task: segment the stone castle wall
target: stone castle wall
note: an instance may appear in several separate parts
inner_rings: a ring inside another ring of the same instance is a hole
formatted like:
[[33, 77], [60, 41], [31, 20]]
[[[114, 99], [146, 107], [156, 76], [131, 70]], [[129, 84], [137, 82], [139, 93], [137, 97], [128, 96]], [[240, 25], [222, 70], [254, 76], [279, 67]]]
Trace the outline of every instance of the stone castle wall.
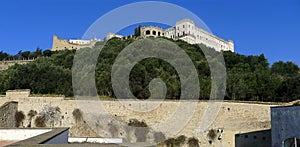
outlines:
[[51, 51], [56, 51], [68, 49], [70, 50], [83, 48], [87, 47], [91, 47], [95, 45], [96, 41], [92, 41], [91, 44], [81, 44], [83, 45], [79, 44], [71, 43], [68, 41], [67, 40], [58, 38], [55, 34], [53, 37], [53, 40], [52, 47]]
[[0, 61], [0, 71], [2, 71], [6, 70], [10, 67], [16, 64], [26, 64], [35, 60], [12, 60], [10, 61]]
[[[151, 130], [146, 139], [153, 140], [153, 132], [158, 132], [162, 129], [170, 129], [170, 131], [175, 130], [174, 128], [170, 128], [174, 122], [170, 123], [170, 125], [166, 124], [165, 128], [159, 128], [158, 124], [162, 123], [171, 117], [175, 120], [180, 120], [186, 116], [184, 115], [176, 115], [172, 114], [178, 109], [178, 104], [196, 104], [195, 112], [190, 119], [179, 132], [176, 133], [176, 136], [183, 135], [190, 137], [196, 136], [200, 142], [200, 146], [205, 146], [210, 145], [208, 135], [208, 130], [213, 129], [219, 129], [224, 130], [217, 136], [222, 136], [220, 140], [216, 139], [212, 141], [212, 146], [234, 146], [235, 134], [250, 132], [258, 130], [263, 130], [270, 129], [270, 107], [274, 106], [267, 103], [258, 104], [252, 103], [222, 102], [222, 105], [215, 118], [208, 128], [203, 131], [196, 131], [202, 121], [203, 114], [206, 110], [208, 102], [204, 101], [165, 101], [161, 103], [157, 101], [140, 101], [128, 100], [124, 102], [114, 101], [74, 100], [66, 99], [62, 96], [58, 97], [30, 96], [28, 91], [8, 91], [5, 97], [0, 97], [0, 106], [9, 101], [15, 101], [19, 103], [18, 109], [22, 111], [26, 114], [31, 110], [41, 111], [45, 105], [57, 106], [60, 108], [62, 118], [54, 126], [67, 127], [71, 127], [70, 135], [73, 136], [89, 137], [95, 135], [95, 133], [102, 137], [117, 137], [124, 138], [124, 140], [130, 142], [134, 141], [134, 138], [129, 138], [133, 134], [126, 128], [122, 127], [122, 122], [129, 122], [130, 119], [135, 119], [146, 122], [151, 128]], [[72, 113], [75, 108], [79, 108], [83, 113], [84, 120], [83, 124], [90, 124], [89, 133], [82, 133], [82, 130], [75, 129], [77, 125]], [[149, 108], [157, 104], [156, 109], [146, 112], [133, 111], [137, 108]], [[166, 138], [171, 137], [168, 133], [165, 133]]]

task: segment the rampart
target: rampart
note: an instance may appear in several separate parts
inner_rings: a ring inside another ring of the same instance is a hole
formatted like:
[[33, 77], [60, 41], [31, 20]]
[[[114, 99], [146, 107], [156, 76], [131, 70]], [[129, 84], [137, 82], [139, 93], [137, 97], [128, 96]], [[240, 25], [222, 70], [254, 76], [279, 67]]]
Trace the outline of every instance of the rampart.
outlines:
[[2, 71], [6, 70], [10, 67], [16, 64], [26, 64], [30, 62], [35, 61], [33, 59], [31, 60], [14, 60], [0, 61], [0, 71]]
[[[212, 122], [207, 129], [201, 132], [197, 131], [199, 126], [202, 121], [203, 114], [206, 110], [208, 103], [207, 101], [164, 101], [160, 103], [157, 101], [142, 101], [128, 100], [122, 104], [119, 101], [107, 100], [96, 101], [92, 100], [76, 100], [68, 99], [63, 96], [37, 96], [31, 95], [29, 90], [21, 90], [17, 91], [7, 91], [6, 96], [0, 97], [0, 106], [9, 101], [15, 101], [19, 104], [18, 109], [26, 114], [31, 110], [36, 110], [38, 113], [47, 105], [60, 107], [61, 118], [53, 125], [59, 127], [70, 127], [70, 136], [83, 137], [113, 137], [124, 138], [124, 141], [133, 142], [134, 138], [131, 132], [121, 126], [122, 122], [128, 122], [132, 119], [135, 119], [146, 122], [151, 129], [150, 133], [148, 133], [147, 139], [153, 140], [153, 132], [163, 131], [158, 129], [158, 124], [166, 120], [167, 118], [172, 117], [176, 120], [181, 120], [185, 115], [172, 115], [178, 108], [178, 104], [196, 104], [195, 112], [190, 119], [178, 133], [176, 133], [176, 136], [183, 135], [190, 137], [197, 137], [200, 142], [200, 146], [206, 146], [210, 145], [215, 146], [234, 146], [235, 134], [239, 134], [253, 131], [270, 129], [270, 107], [278, 105], [273, 103], [258, 103], [236, 102], [224, 101], [226, 102], [215, 102], [217, 103], [221, 103], [221, 109], [217, 112], [217, 116]], [[72, 113], [78, 107], [82, 112], [84, 120], [79, 126]], [[156, 104], [158, 104], [157, 108], [147, 112], [139, 112], [129, 108], [141, 108], [150, 107]], [[221, 130], [218, 134], [217, 138], [212, 140], [207, 136], [210, 129]], [[104, 111], [98, 111], [97, 107], [102, 107]], [[173, 137], [166, 133], [165, 134], [166, 138]], [[26, 117], [24, 124], [27, 124], [29, 120]], [[99, 114], [96, 116], [92, 115], [94, 114]]]
[[93, 47], [97, 41], [95, 40], [96, 41], [91, 41], [91, 43], [89, 44], [78, 44], [72, 43], [64, 39], [59, 38], [55, 35], [54, 34], [53, 39], [52, 47], [51, 51], [56, 51], [63, 50], [67, 49], [72, 50], [83, 48], [89, 47]]

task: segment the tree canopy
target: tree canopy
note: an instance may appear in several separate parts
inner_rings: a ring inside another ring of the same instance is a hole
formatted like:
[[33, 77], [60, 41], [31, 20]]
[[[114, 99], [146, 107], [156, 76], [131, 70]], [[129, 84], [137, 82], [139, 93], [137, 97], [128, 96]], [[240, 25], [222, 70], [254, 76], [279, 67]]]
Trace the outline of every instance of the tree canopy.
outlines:
[[[300, 80], [299, 67], [295, 64], [291, 62], [275, 62], [271, 66], [263, 54], [256, 56], [246, 56], [228, 51], [222, 52], [224, 57], [227, 75], [226, 84], [225, 99], [230, 100], [259, 101], [278, 101], [282, 102], [295, 100], [300, 98]], [[35, 52], [20, 52], [15, 57], [21, 56], [22, 58], [39, 57], [34, 61], [24, 65], [14, 65], [7, 70], [0, 73], [0, 92], [4, 93], [8, 89], [31, 89], [33, 93], [50, 94], [63, 94], [67, 96], [73, 96], [72, 81], [72, 68], [75, 50], [54, 51], [37, 49]], [[137, 63], [131, 71], [130, 76], [130, 87], [133, 94], [140, 99], [146, 99], [150, 97], [149, 84], [153, 78], [160, 78], [165, 82], [167, 89], [166, 99], [179, 99], [181, 92], [180, 86], [181, 82], [177, 72], [169, 63], [163, 60], [154, 58], [148, 58]], [[123, 49], [135, 40], [130, 39], [122, 40], [117, 38], [113, 38], [106, 43], [98, 59], [95, 74], [95, 79], [98, 95], [115, 97], [112, 87], [111, 78], [111, 72], [113, 64], [118, 55]], [[208, 51], [212, 54], [217, 55], [222, 54], [202, 45], [192, 45], [180, 40], [177, 41], [169, 40], [174, 42], [188, 54], [195, 66], [197, 71], [200, 84], [200, 88], [199, 100], [205, 100], [210, 98], [212, 84], [211, 83], [211, 73], [207, 58], [213, 58], [204, 55], [203, 51]], [[0, 51], [0, 60], [6, 59], [13, 56]], [[90, 48], [82, 48], [83, 52], [90, 50]], [[92, 49], [96, 49], [100, 46], [98, 44]]]

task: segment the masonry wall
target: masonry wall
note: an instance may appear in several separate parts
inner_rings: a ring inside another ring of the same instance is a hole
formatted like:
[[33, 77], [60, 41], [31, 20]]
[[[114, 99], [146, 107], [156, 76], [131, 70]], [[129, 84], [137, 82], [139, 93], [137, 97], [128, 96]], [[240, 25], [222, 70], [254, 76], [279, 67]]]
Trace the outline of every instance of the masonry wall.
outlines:
[[90, 44], [86, 44], [82, 45], [71, 43], [68, 41], [67, 40], [58, 38], [55, 34], [53, 37], [53, 40], [52, 47], [51, 51], [55, 51], [68, 49], [70, 50], [83, 48], [87, 47], [91, 47], [95, 45], [96, 41], [95, 41]]
[[6, 70], [10, 67], [16, 64], [26, 64], [35, 60], [13, 60], [11, 61], [0, 61], [0, 71], [2, 71]]
[[[79, 137], [112, 137], [123, 138], [124, 142], [134, 142], [136, 138], [134, 138], [134, 133], [123, 126], [131, 119], [135, 119], [146, 122], [151, 128], [151, 129], [147, 136], [147, 140], [153, 141], [153, 132], [160, 132], [158, 125], [170, 117], [170, 116], [176, 120], [182, 119], [186, 115], [174, 115], [173, 112], [178, 109], [178, 104], [196, 104], [195, 113], [179, 132], [177, 132], [175, 136], [184, 135], [188, 137], [197, 137], [201, 143], [200, 146], [235, 146], [235, 134], [250, 132], [258, 130], [263, 130], [270, 129], [270, 104], [266, 104], [223, 102], [217, 116], [209, 126], [210, 127], [202, 131], [197, 131], [208, 103], [203, 101], [199, 102], [183, 101], [165, 101], [161, 103], [154, 101], [135, 101], [129, 100], [125, 102], [121, 103], [118, 101], [99, 101], [89, 100], [85, 101], [79, 100], [68, 100], [63, 97], [55, 97], [29, 96], [29, 94], [25, 92], [20, 95], [20, 91], [9, 91], [6, 97], [2, 97], [0, 100], [0, 105], [8, 101], [17, 101], [19, 105], [18, 109], [22, 111], [26, 114], [31, 110], [41, 111], [45, 105], [58, 106], [61, 112], [61, 119], [55, 123], [55, 126], [64, 127], [70, 127], [70, 136]], [[207, 134], [209, 129], [223, 129], [221, 140], [215, 139], [210, 142], [210, 140]], [[83, 125], [78, 125], [73, 116], [72, 113], [75, 108], [80, 108], [83, 113], [84, 120], [80, 123]], [[155, 109], [147, 112], [143, 112], [133, 111], [137, 108], [151, 107], [159, 103]], [[165, 134], [166, 138], [173, 137], [166, 133]], [[168, 129], [168, 123], [165, 128]]]
[[8, 128], [15, 127], [15, 113], [17, 112], [18, 108], [18, 103], [16, 102], [6, 102], [2, 105], [1, 103], [0, 106], [0, 128]]

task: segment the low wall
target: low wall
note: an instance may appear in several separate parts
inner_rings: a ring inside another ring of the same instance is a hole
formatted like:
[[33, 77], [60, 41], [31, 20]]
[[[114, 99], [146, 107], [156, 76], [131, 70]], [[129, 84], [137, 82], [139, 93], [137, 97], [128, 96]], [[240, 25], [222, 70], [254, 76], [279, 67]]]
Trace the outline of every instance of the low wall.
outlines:
[[[6, 97], [0, 98], [0, 105], [1, 105], [8, 101], [17, 101], [19, 105], [18, 109], [26, 114], [31, 110], [41, 112], [44, 107], [48, 105], [61, 108], [60, 109], [61, 118], [55, 122], [54, 126], [61, 127], [70, 127], [70, 136], [77, 137], [90, 137], [123, 138], [124, 142], [134, 142], [136, 139], [133, 132], [128, 131], [128, 128], [123, 128], [124, 124], [128, 123], [130, 119], [135, 119], [146, 122], [150, 127], [150, 131], [147, 136], [147, 140], [153, 141], [153, 133], [161, 131], [158, 126], [170, 117], [171, 117], [175, 120], [180, 120], [187, 116], [183, 115], [174, 115], [173, 112], [178, 109], [178, 105], [183, 104], [192, 104], [196, 106], [194, 112], [195, 112], [187, 122], [182, 129], [177, 132], [175, 136], [184, 135], [188, 137], [197, 137], [201, 143], [200, 146], [212, 145], [213, 146], [235, 146], [235, 134], [239, 134], [253, 131], [270, 129], [270, 107], [276, 105], [271, 105], [268, 103], [262, 103], [258, 104], [252, 103], [216, 102], [221, 104], [220, 110], [217, 112], [216, 117], [209, 126], [208, 128], [202, 131], [197, 131], [202, 120], [203, 114], [206, 110], [208, 102], [202, 101], [165, 101], [161, 103], [157, 101], [138, 101], [130, 100], [121, 103], [117, 101], [69, 100], [64, 99], [64, 97], [41, 97], [37, 96], [33, 97], [26, 93], [20, 94], [20, 91], [9, 91]], [[211, 129], [222, 129], [221, 139], [215, 139], [213, 140], [208, 137], [208, 131]], [[79, 122], [74, 119], [73, 112], [77, 107], [82, 111], [84, 120]], [[140, 108], [151, 107], [157, 104], [156, 108], [147, 112], [134, 111], [137, 109], [129, 109], [132, 108]], [[163, 132], [166, 138], [173, 137], [168, 134], [168, 132]], [[170, 127], [172, 123], [170, 125], [166, 125], [165, 129], [175, 129]], [[27, 124], [29, 120], [26, 118], [23, 124]], [[99, 111], [98, 107], [103, 108]]]
[[2, 71], [6, 70], [11, 66], [15, 65], [16, 64], [26, 64], [35, 60], [14, 60], [8, 61], [10, 60], [6, 61], [0, 61], [0, 71]]

